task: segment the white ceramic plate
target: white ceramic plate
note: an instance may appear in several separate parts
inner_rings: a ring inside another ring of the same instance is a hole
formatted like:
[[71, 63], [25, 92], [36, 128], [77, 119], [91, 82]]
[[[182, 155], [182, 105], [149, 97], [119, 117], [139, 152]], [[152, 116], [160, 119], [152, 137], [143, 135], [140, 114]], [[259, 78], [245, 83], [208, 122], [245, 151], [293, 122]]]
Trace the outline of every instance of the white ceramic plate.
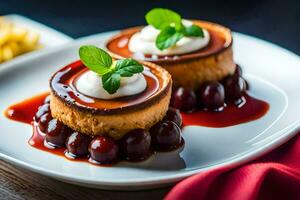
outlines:
[[[299, 77], [300, 71], [300, 60], [298, 56], [277, 46], [261, 40], [241, 34], [234, 33], [234, 50], [236, 62], [243, 67], [245, 76], [251, 86], [251, 94], [270, 103], [270, 111], [262, 118], [252, 122], [225, 128], [212, 128], [191, 126], [184, 129], [183, 133], [186, 143], [184, 150], [179, 154], [177, 152], [157, 154], [145, 163], [121, 163], [112, 167], [99, 167], [85, 163], [73, 162], [58, 156], [32, 148], [27, 142], [32, 132], [31, 127], [27, 125], [8, 120], [1, 114], [0, 119], [0, 155], [3, 159], [30, 170], [70, 183], [91, 187], [106, 189], [134, 190], [158, 187], [176, 182], [188, 176], [221, 166], [234, 166], [251, 160], [283, 143], [296, 134], [296, 130], [299, 126], [300, 113], [299, 98], [300, 81]], [[87, 37], [65, 46], [49, 50], [24, 60], [9, 64], [4, 68], [0, 69], [0, 110], [2, 111], [11, 104], [48, 90], [48, 82], [50, 75], [66, 64], [78, 59], [78, 47], [83, 44], [94, 44], [100, 46], [116, 31]]]
[[20, 15], [14, 14], [10, 14], [12, 15], [6, 15], [4, 16], [5, 20], [6, 20], [15, 24], [34, 31], [40, 34], [40, 42], [44, 47], [44, 48], [34, 51], [23, 54], [9, 61], [0, 64], [0, 67], [5, 64], [9, 62], [14, 62], [19, 59], [23, 59], [23, 57], [34, 56], [35, 53], [46, 50], [46, 49], [56, 47], [67, 43], [73, 40], [72, 38], [58, 31], [30, 19]]

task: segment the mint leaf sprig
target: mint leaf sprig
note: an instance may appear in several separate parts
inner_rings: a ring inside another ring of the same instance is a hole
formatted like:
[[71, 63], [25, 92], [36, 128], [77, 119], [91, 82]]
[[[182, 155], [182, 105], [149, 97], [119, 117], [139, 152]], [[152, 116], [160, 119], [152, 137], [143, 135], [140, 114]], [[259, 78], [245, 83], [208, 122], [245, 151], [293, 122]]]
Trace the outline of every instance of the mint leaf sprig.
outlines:
[[120, 87], [121, 77], [130, 77], [135, 74], [143, 72], [144, 68], [140, 63], [135, 60], [130, 58], [119, 60], [113, 63], [112, 57], [106, 52], [102, 49], [92, 45], [85, 45], [80, 47], [79, 54], [80, 58], [84, 65], [94, 72], [101, 76], [103, 88], [110, 94], [114, 94]]
[[204, 34], [202, 28], [196, 25], [192, 25], [188, 27], [185, 27], [182, 22], [182, 19], [180, 15], [174, 11], [168, 9], [160, 8], [155, 8], [151, 10], [145, 15], [145, 18], [148, 24], [151, 25], [157, 29], [161, 30], [161, 31], [157, 37], [155, 42], [158, 49], [163, 50], [175, 45], [179, 40], [185, 36], [190, 37], [204, 37]]

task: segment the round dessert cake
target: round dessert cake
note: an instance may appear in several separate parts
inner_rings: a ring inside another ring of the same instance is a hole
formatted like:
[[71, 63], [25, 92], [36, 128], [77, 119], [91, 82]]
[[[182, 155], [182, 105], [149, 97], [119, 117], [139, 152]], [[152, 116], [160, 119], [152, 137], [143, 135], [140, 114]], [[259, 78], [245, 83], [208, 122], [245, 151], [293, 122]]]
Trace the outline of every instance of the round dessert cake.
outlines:
[[52, 116], [74, 130], [91, 136], [102, 135], [107, 135], [115, 139], [120, 139], [128, 132], [135, 129], [148, 129], [158, 122], [163, 119], [168, 109], [171, 94], [172, 82], [171, 76], [167, 71], [153, 63], [141, 62], [144, 67], [143, 75], [147, 83], [146, 89], [141, 93], [135, 95], [117, 98], [108, 100], [92, 97], [79, 92], [76, 83], [81, 76], [88, 70], [81, 61], [77, 61], [61, 69], [54, 74], [50, 81], [51, 95], [50, 106]]
[[108, 41], [106, 45], [107, 49], [114, 55], [120, 57], [132, 57], [136, 59], [153, 62], [162, 66], [172, 75], [173, 83], [175, 87], [181, 86], [192, 89], [198, 89], [203, 83], [223, 80], [226, 76], [233, 74], [236, 68], [236, 65], [233, 59], [232, 42], [232, 38], [231, 31], [227, 28], [218, 24], [197, 20], [190, 21], [195, 25], [197, 25], [207, 30], [210, 38], [208, 44], [203, 48], [189, 53], [160, 56], [148, 54], [143, 54], [136, 52], [135, 53], [131, 52], [128, 46], [130, 40], [134, 34], [142, 30], [143, 27], [135, 27], [123, 30], [117, 35]]

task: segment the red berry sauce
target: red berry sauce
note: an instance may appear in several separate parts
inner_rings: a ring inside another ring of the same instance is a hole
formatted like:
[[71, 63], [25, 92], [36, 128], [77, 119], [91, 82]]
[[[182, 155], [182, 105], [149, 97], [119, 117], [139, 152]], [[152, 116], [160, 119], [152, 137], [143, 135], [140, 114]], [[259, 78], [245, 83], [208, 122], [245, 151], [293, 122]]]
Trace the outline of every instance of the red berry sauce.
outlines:
[[[73, 130], [51, 116], [49, 93], [45, 93], [23, 101], [17, 104], [11, 106], [6, 110], [5, 114], [9, 119], [33, 125], [33, 134], [28, 143], [35, 148], [62, 156], [75, 161], [84, 161], [99, 165], [109, 166], [121, 160], [136, 161], [146, 160], [155, 151], [167, 151], [179, 148], [184, 145], [184, 141], [181, 135], [181, 126], [195, 125], [220, 128], [244, 123], [258, 119], [266, 114], [269, 109], [269, 105], [267, 102], [254, 98], [247, 94], [248, 83], [241, 77], [242, 71], [239, 66], [235, 73], [219, 82], [208, 83], [203, 86], [197, 91], [189, 90], [181, 87], [174, 90], [171, 101], [171, 106], [175, 107], [168, 110], [164, 119], [156, 124], [148, 131], [141, 129], [132, 130], [120, 140], [116, 141], [109, 137], [105, 136], [98, 136], [93, 138]], [[178, 109], [182, 109], [180, 114]]]
[[[134, 161], [143, 161], [150, 157], [153, 153], [155, 143], [152, 143], [150, 133], [141, 129], [137, 129], [130, 132], [123, 138], [115, 142], [113, 139], [106, 136], [99, 136], [92, 138], [89, 136], [74, 131], [56, 119], [51, 117], [51, 111], [49, 108], [49, 93], [45, 93], [23, 101], [8, 108], [5, 113], [6, 117], [12, 120], [26, 123], [33, 125], [33, 134], [28, 142], [32, 147], [58, 155], [63, 156], [70, 160], [77, 161], [82, 161], [89, 162], [96, 165], [106, 166], [110, 166], [121, 160]], [[174, 124], [178, 129], [181, 135], [181, 129], [175, 124], [182, 121], [178, 110], [170, 109], [168, 121], [174, 119], [175, 123]], [[181, 144], [167, 144], [164, 149], [168, 149], [172, 150], [180, 147], [183, 145], [182, 138], [179, 140]], [[171, 116], [173, 112], [175, 116]], [[167, 120], [166, 118], [161, 121]]]

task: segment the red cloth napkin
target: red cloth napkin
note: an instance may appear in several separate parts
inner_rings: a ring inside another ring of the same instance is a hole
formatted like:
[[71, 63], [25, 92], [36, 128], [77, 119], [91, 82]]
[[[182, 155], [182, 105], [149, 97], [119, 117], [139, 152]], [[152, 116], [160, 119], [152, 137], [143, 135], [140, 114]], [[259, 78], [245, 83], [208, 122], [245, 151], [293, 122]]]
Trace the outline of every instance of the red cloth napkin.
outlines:
[[169, 193], [165, 198], [167, 200], [184, 200], [197, 199], [202, 200], [206, 199], [213, 200], [252, 200], [256, 199], [263, 200], [300, 200], [300, 135], [298, 135], [280, 147], [268, 154], [252, 162], [233, 169], [219, 169], [197, 174], [178, 183]]

